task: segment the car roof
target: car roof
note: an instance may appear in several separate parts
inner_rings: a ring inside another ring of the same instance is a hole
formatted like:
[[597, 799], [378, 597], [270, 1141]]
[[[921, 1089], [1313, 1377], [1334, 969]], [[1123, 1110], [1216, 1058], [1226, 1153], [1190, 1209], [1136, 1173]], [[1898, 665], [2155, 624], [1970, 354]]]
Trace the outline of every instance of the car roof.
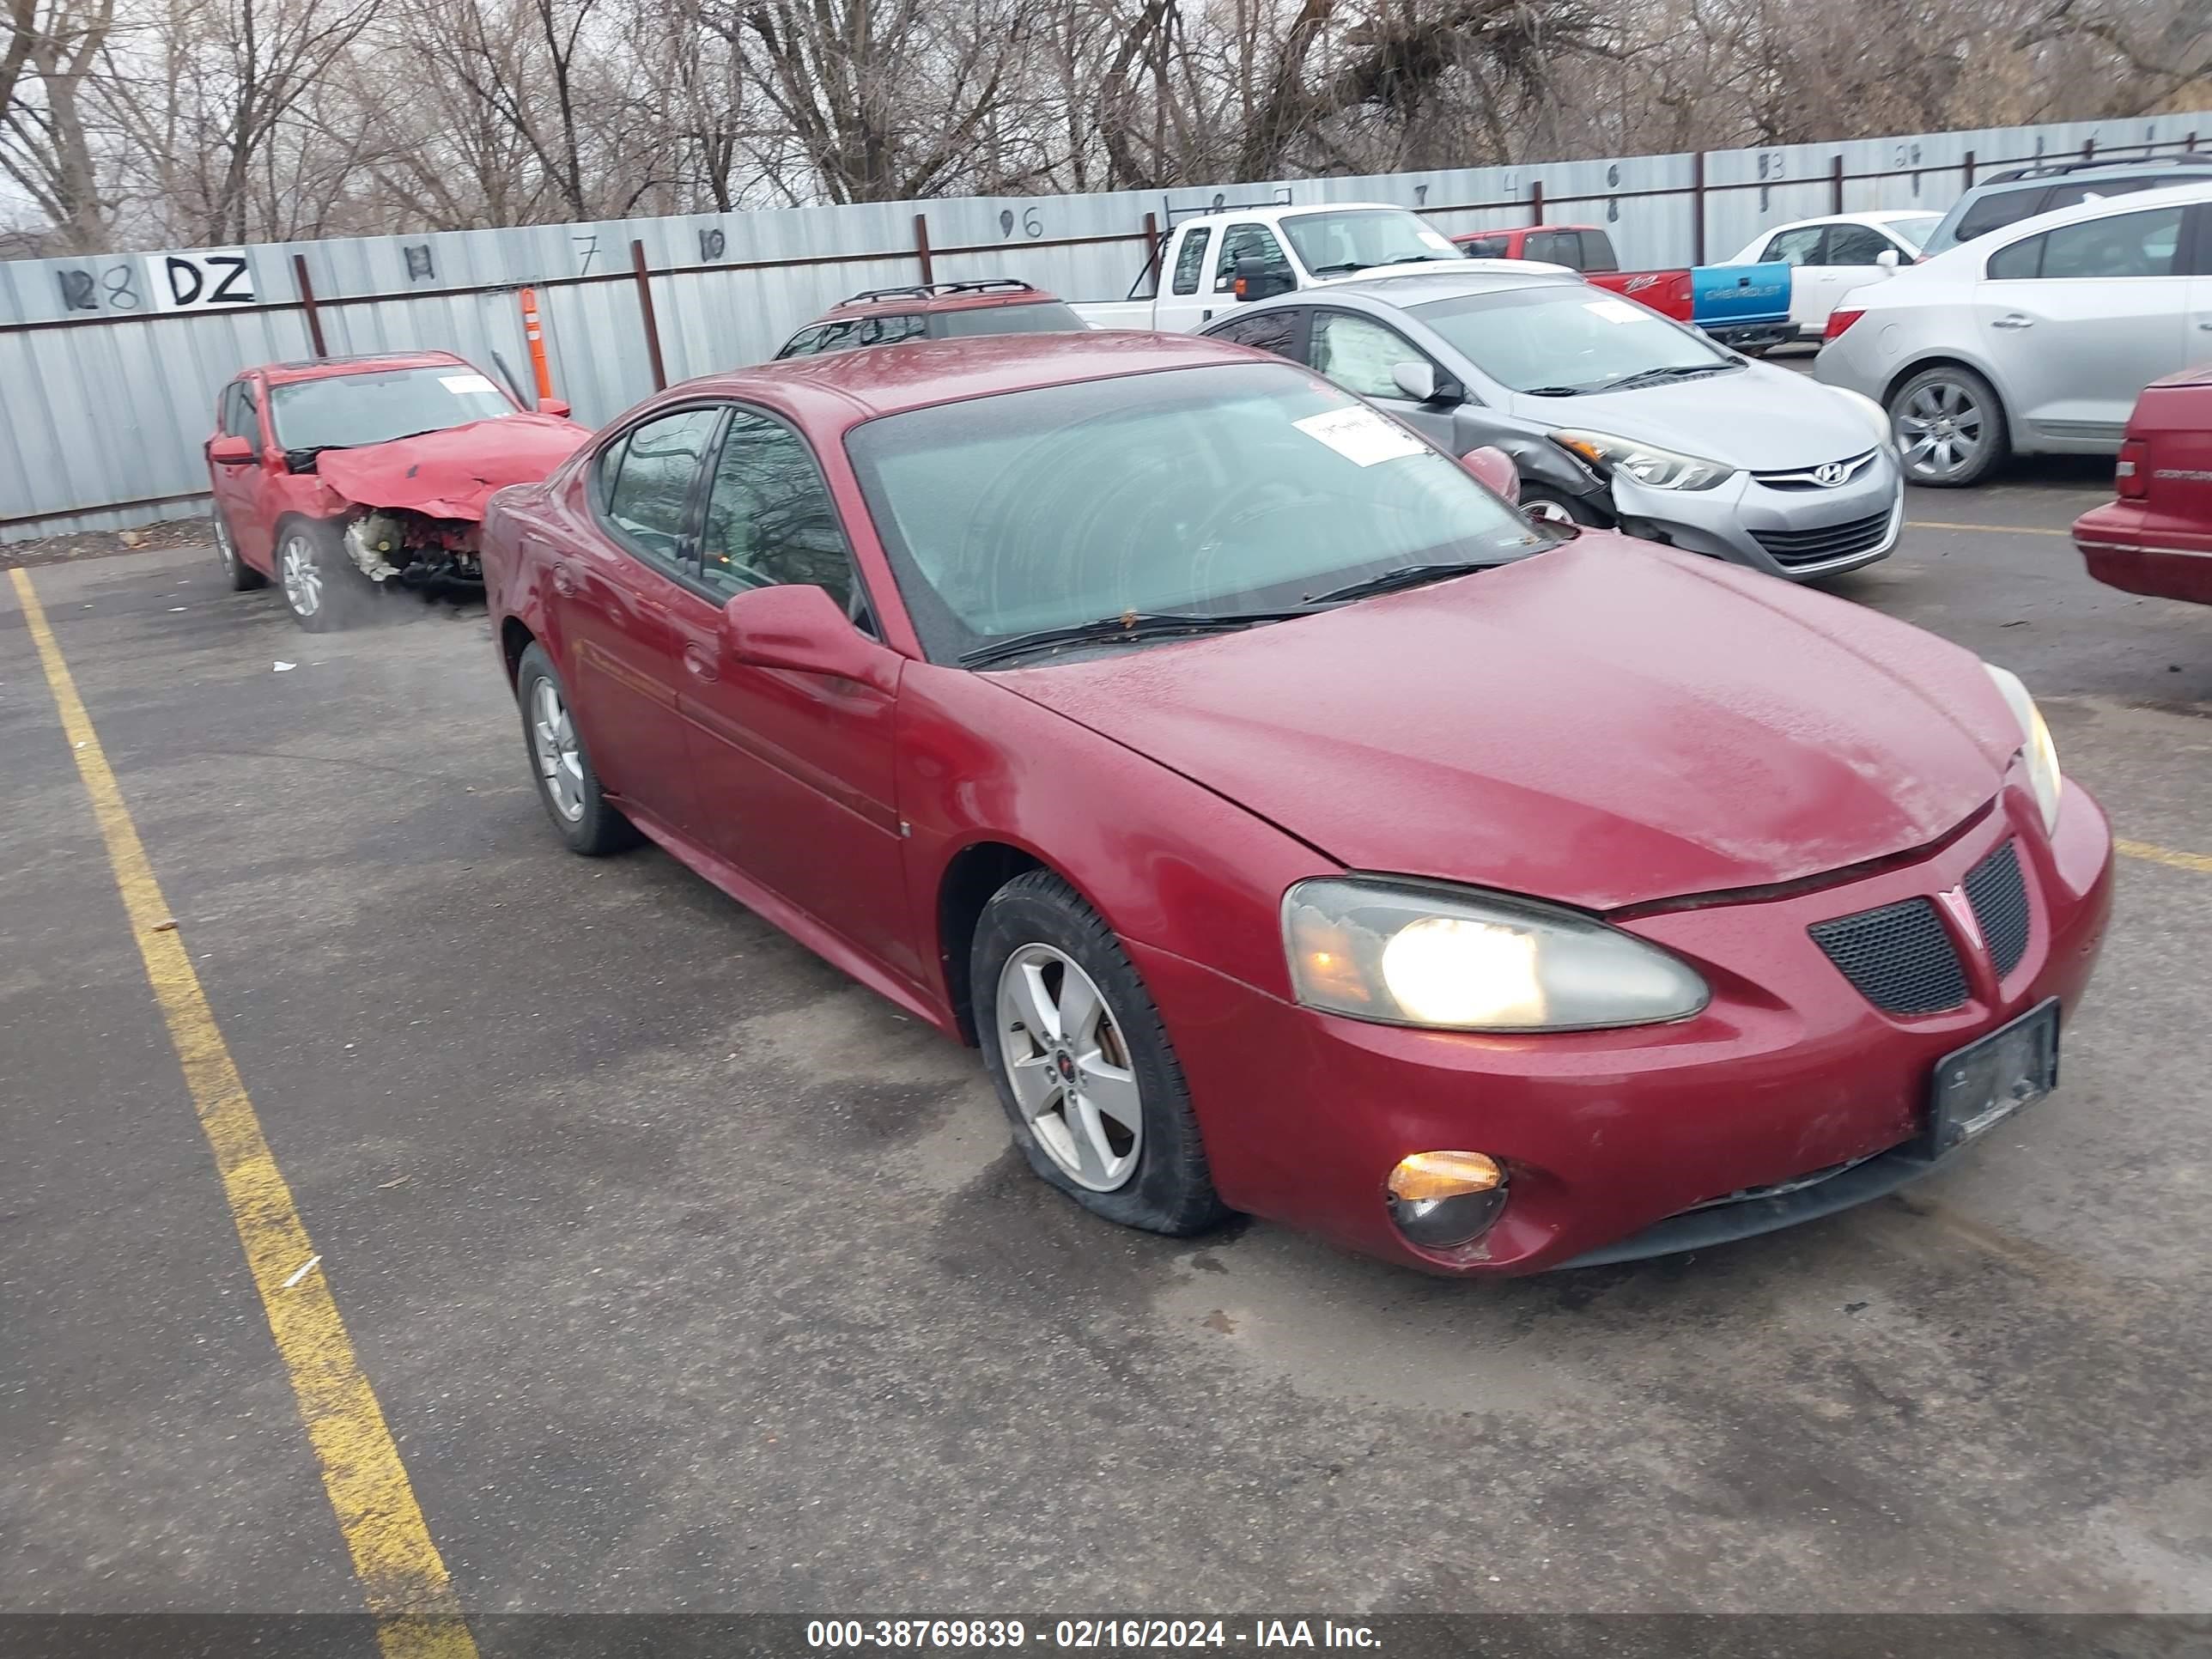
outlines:
[[1013, 278], [992, 278], [969, 282], [921, 284], [865, 291], [840, 301], [816, 319], [817, 323], [889, 314], [907, 315], [1060, 302], [1057, 295]]
[[269, 363], [240, 373], [258, 373], [271, 385], [322, 379], [356, 374], [422, 368], [460, 366], [472, 368], [466, 360], [453, 353], [440, 350], [421, 350]]
[[1474, 230], [1452, 233], [1450, 240], [1460, 242], [1486, 236], [1519, 234], [1525, 234], [1533, 232], [1603, 230], [1603, 227], [1593, 224], [1547, 221], [1539, 223], [1506, 227], [1493, 227]]
[[1210, 224], [1221, 220], [1237, 219], [1278, 224], [1284, 218], [1316, 213], [1370, 210], [1401, 212], [1418, 212], [1400, 204], [1364, 201], [1328, 201], [1304, 204], [1271, 204], [1243, 207], [1226, 206], [1206, 212], [1179, 215], [1174, 222], [1177, 231], [1192, 225]]
[[1264, 355], [1223, 342], [1188, 335], [1088, 330], [1081, 333], [1024, 333], [914, 341], [821, 356], [783, 359], [729, 374], [705, 376], [672, 388], [655, 404], [705, 397], [769, 400], [831, 427], [848, 427], [880, 416], [1015, 392], [1126, 375], [1261, 360]]
[[1902, 209], [1826, 214], [1775, 225], [1759, 234], [1760, 238], [1786, 230], [1834, 224], [1850, 224], [1881, 226], [1913, 218], [1941, 219], [1942, 212], [1931, 209]]
[[1992, 191], [2042, 184], [2136, 175], [2148, 172], [2155, 174], [2172, 170], [2185, 174], [2191, 171], [2212, 172], [2212, 155], [2184, 152], [2180, 155], [2136, 157], [2131, 160], [2071, 160], [2033, 163], [1998, 173], [1977, 189]]

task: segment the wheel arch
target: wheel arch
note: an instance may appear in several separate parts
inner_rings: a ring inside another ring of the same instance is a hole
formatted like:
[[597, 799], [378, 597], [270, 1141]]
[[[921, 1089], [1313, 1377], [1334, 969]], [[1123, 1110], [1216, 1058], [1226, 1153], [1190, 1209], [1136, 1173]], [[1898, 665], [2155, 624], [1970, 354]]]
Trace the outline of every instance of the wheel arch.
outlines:
[[1963, 353], [1954, 350], [1937, 350], [1911, 362], [1899, 369], [1885, 382], [1880, 401], [1886, 414], [1899, 390], [1912, 378], [1932, 368], [1950, 368], [1969, 371], [1990, 387], [2004, 422], [2008, 445], [2017, 452], [2018, 425], [2001, 384], [1986, 365]]
[[1033, 849], [1012, 840], [986, 836], [967, 842], [948, 859], [939, 877], [936, 912], [939, 960], [959, 1037], [971, 1048], [978, 1043], [968, 960], [976, 926], [990, 899], [1012, 880], [1030, 872], [1043, 872], [1065, 883], [1110, 929], [1115, 924], [1109, 913], [1085, 886], [1062, 868]]
[[517, 685], [520, 658], [532, 644], [538, 643], [537, 636], [520, 618], [510, 615], [501, 622], [500, 635], [502, 659], [511, 691]]

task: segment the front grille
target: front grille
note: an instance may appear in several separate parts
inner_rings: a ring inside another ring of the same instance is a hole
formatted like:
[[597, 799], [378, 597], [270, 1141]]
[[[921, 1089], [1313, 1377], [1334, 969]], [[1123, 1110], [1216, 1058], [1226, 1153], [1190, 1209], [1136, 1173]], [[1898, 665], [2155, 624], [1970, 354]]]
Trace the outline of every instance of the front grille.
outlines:
[[1759, 483], [1768, 488], [1782, 490], [1814, 490], [1837, 488], [1853, 478], [1874, 459], [1877, 451], [1869, 450], [1834, 464], [1841, 469], [1840, 475], [1826, 483], [1816, 476], [1816, 468], [1803, 467], [1781, 471], [1753, 472], [1752, 476]]
[[2009, 974], [2025, 956], [2030, 935], [2030, 906], [2015, 842], [2007, 841], [1970, 871], [1964, 880], [1965, 891], [2000, 978]]
[[1850, 915], [1811, 925], [1809, 935], [1850, 982], [1878, 1008], [1899, 1015], [1924, 1014], [1958, 1006], [1968, 999], [1968, 986], [1953, 941], [1931, 902], [1924, 897], [1913, 897]]
[[1759, 544], [1777, 562], [1786, 567], [1800, 567], [1868, 550], [1880, 544], [1888, 534], [1891, 514], [1887, 510], [1865, 517], [1810, 529], [1753, 532]]

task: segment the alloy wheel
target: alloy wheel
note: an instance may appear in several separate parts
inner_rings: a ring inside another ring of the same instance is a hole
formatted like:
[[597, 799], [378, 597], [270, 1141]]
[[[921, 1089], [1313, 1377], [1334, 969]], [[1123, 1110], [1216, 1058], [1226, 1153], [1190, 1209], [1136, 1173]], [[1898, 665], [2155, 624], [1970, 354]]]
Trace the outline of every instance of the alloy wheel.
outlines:
[[542, 783], [553, 806], [562, 819], [573, 823], [581, 817], [584, 808], [584, 783], [581, 760], [574, 726], [560, 691], [551, 680], [540, 678], [532, 689], [530, 729], [532, 752]]
[[1117, 1019], [1097, 985], [1075, 961], [1051, 945], [1034, 942], [1014, 951], [1000, 971], [995, 1007], [1000, 1051], [1017, 1104], [1039, 1146], [1067, 1177], [1092, 1192], [1110, 1192], [1130, 1182], [1144, 1144], [1141, 1091]]
[[239, 562], [234, 539], [225, 518], [218, 509], [212, 516], [212, 526], [216, 550], [226, 574], [235, 575]]
[[280, 578], [289, 605], [301, 618], [311, 618], [321, 612], [324, 599], [324, 578], [315, 557], [315, 550], [305, 536], [295, 533], [286, 538], [280, 557]]
[[1948, 479], [1969, 471], [1978, 459], [1988, 440], [1987, 416], [1973, 391], [1955, 381], [1934, 380], [1917, 387], [1899, 410], [1896, 419], [1897, 433], [1908, 472], [1919, 478]]

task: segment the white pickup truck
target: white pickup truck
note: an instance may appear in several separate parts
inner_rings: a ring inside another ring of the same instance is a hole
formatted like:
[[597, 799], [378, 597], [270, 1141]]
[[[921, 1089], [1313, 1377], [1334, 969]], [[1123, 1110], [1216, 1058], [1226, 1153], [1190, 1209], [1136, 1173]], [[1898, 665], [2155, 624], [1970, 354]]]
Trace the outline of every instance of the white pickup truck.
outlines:
[[1236, 303], [1334, 283], [1418, 270], [1435, 262], [1456, 263], [1466, 256], [1449, 239], [1413, 212], [1395, 205], [1352, 203], [1241, 209], [1194, 216], [1179, 223], [1133, 283], [1130, 298], [1120, 302], [1076, 303], [1072, 308], [1094, 329], [1192, 331]]

